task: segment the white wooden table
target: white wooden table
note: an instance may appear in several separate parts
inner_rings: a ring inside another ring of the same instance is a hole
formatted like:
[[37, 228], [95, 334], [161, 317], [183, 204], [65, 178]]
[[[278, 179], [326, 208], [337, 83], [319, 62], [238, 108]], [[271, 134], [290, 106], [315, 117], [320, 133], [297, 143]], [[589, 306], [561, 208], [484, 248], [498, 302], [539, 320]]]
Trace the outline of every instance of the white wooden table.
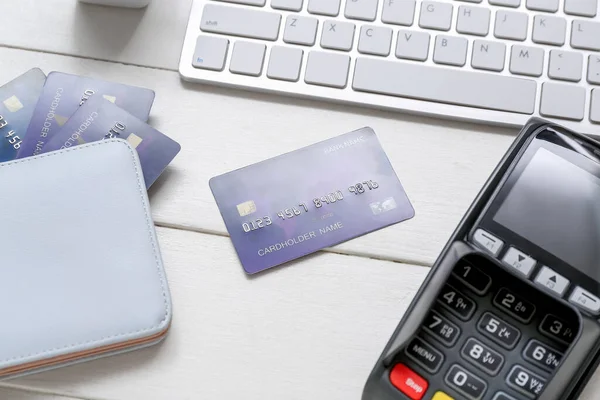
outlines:
[[[515, 131], [279, 97], [184, 83], [176, 72], [191, 0], [156, 0], [144, 11], [83, 5], [74, 0], [0, 0], [0, 82], [7, 81], [33, 67], [92, 76], [152, 88], [157, 92], [150, 123], [182, 144], [182, 151], [150, 192], [151, 204], [174, 302], [174, 318], [171, 332], [163, 345], [1, 383], [0, 398], [21, 400], [112, 399], [312, 399], [342, 400], [359, 399], [368, 374], [434, 260], [480, 188], [513, 139]], [[251, 278], [244, 275], [208, 186], [210, 177], [367, 125], [375, 129], [415, 208], [416, 218], [365, 236]], [[581, 398], [594, 400], [600, 387], [600, 373]]]

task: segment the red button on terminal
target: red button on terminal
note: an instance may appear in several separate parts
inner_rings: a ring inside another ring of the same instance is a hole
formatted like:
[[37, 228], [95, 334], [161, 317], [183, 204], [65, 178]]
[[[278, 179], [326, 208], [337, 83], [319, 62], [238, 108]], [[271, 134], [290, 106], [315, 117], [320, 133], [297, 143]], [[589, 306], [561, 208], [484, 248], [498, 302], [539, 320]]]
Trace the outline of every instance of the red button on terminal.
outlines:
[[412, 400], [421, 400], [428, 388], [428, 382], [404, 364], [395, 365], [390, 374], [390, 380], [393, 385]]

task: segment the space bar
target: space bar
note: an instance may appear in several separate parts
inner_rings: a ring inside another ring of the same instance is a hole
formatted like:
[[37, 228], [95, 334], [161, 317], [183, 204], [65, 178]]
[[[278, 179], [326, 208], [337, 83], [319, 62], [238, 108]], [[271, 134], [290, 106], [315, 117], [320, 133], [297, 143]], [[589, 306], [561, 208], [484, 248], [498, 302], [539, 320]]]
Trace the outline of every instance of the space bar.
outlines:
[[484, 73], [457, 70], [407, 63], [364, 58], [357, 58], [352, 86], [354, 90], [458, 105], [526, 114], [530, 114], [534, 112], [536, 94], [536, 82], [531, 80]]

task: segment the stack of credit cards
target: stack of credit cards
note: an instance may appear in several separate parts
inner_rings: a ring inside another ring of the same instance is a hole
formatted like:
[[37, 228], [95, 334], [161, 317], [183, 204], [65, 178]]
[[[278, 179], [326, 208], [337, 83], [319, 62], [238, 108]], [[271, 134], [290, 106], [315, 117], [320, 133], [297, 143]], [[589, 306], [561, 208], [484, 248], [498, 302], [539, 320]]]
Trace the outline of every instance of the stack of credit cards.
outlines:
[[52, 72], [47, 76], [39, 69], [33, 68], [0, 88], [0, 162], [33, 156], [86, 143], [113, 138], [126, 140], [138, 153], [147, 189], [153, 184], [182, 148], [178, 143], [147, 124], [155, 93], [149, 89], [137, 87], [59, 72]]
[[367, 127], [264, 161], [210, 179], [210, 186], [234, 246], [245, 271], [250, 275], [259, 272], [387, 226], [412, 218], [415, 212], [401, 184], [374, 131]]

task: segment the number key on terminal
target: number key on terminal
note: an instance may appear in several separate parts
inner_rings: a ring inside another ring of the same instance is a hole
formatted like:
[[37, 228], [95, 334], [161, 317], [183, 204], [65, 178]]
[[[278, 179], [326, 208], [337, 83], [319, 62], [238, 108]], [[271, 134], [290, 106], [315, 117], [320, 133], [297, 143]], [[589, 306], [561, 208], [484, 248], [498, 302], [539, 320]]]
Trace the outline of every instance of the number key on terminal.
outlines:
[[530, 322], [535, 312], [535, 306], [531, 303], [519, 296], [511, 292], [506, 288], [502, 288], [498, 292], [493, 301], [496, 306], [520, 321], [526, 323]]
[[482, 397], [487, 389], [487, 384], [481, 379], [457, 364], [454, 364], [449, 371], [445, 378], [446, 383], [460, 393], [470, 399], [477, 400]]
[[527, 396], [534, 399], [541, 393], [545, 385], [546, 381], [537, 375], [519, 365], [515, 365], [510, 371], [506, 379], [507, 384], [514, 389]]
[[472, 364], [481, 369], [485, 372], [493, 376], [494, 376], [498, 373], [504, 362], [503, 356], [478, 340], [474, 338], [469, 338], [461, 350], [461, 354], [463, 358]]
[[476, 307], [475, 302], [451, 286], [446, 284], [442, 290], [437, 300], [441, 304], [459, 318], [465, 321], [469, 320], [473, 314]]
[[431, 310], [427, 317], [423, 326], [424, 330], [430, 334], [444, 345], [448, 347], [453, 346], [460, 335], [461, 332], [459, 327], [437, 312], [433, 310]]
[[563, 355], [562, 353], [543, 343], [537, 340], [531, 339], [523, 351], [523, 358], [535, 365], [550, 372], [552, 372], [559, 365]]
[[478, 331], [488, 338], [509, 350], [514, 348], [519, 340], [521, 334], [519, 330], [496, 316], [490, 312], [486, 312], [480, 319], [477, 325]]
[[547, 314], [544, 318], [539, 327], [540, 332], [553, 339], [565, 344], [570, 344], [573, 340], [577, 330], [575, 327], [570, 325], [566, 322], [551, 314]]
[[430, 373], [436, 373], [442, 365], [444, 358], [443, 354], [421, 338], [415, 337], [405, 349], [405, 353], [414, 361]]
[[461, 262], [453, 271], [453, 275], [456, 277], [469, 288], [479, 295], [485, 295], [492, 282], [492, 279], [478, 268], [466, 262]]

